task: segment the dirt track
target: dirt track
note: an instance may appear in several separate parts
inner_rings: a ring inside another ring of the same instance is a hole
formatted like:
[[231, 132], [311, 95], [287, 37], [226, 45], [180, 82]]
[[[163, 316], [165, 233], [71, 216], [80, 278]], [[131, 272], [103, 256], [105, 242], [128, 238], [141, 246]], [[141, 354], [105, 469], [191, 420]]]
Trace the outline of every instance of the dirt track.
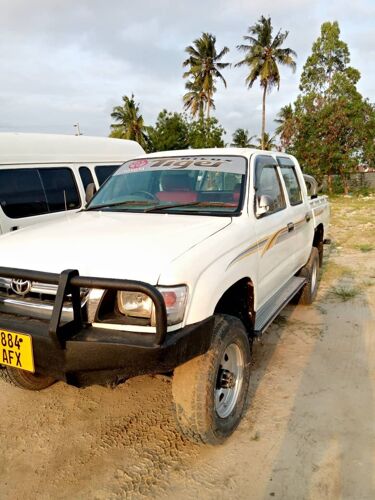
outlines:
[[201, 498], [247, 498], [320, 499], [343, 498], [356, 500], [375, 498], [375, 334], [375, 250], [360, 251], [360, 244], [375, 244], [375, 199], [360, 201], [344, 199], [335, 202], [332, 233], [334, 241], [324, 269], [317, 302], [311, 307], [289, 307], [254, 348], [251, 394], [252, 404], [240, 427], [224, 445], [216, 448], [194, 445], [182, 439], [175, 430], [171, 401], [171, 385], [167, 379], [144, 377], [132, 380], [113, 390], [97, 387], [80, 390], [59, 383], [40, 393], [31, 393], [0, 383], [0, 499], [63, 498], [141, 498], [146, 497], [194, 499]]

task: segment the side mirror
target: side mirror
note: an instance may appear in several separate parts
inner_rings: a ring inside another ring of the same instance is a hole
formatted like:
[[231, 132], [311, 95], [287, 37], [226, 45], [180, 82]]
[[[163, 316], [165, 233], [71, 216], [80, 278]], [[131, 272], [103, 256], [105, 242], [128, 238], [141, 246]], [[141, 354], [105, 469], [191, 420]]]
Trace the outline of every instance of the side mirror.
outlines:
[[270, 211], [273, 201], [271, 197], [267, 195], [261, 195], [258, 199], [257, 213], [257, 217], [265, 214]]
[[87, 185], [85, 193], [86, 197], [86, 202], [87, 204], [91, 201], [93, 197], [96, 192], [96, 188], [94, 183], [91, 183]]

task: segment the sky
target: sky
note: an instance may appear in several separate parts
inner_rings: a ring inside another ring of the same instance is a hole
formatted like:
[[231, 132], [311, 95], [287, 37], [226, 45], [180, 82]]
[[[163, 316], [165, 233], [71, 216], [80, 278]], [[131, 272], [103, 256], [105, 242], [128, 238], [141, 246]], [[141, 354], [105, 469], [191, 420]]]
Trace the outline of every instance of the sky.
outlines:
[[272, 132], [275, 127], [274, 120], [279, 109], [297, 98], [300, 73], [323, 22], [338, 20], [342, 39], [348, 44], [351, 54], [351, 65], [360, 70], [362, 77], [357, 88], [366, 97], [375, 102], [375, 0], [282, 0], [153, 0], [32, 0], [0, 0], [0, 132], [10, 131], [75, 134], [74, 124], [79, 121], [81, 132], [86, 135], [108, 136], [110, 129], [112, 108], [121, 103], [121, 96], [134, 93], [146, 123], [153, 125], [160, 110], [182, 111], [184, 88], [182, 63], [185, 57], [184, 49], [204, 32], [213, 33], [217, 39], [217, 50], [227, 45], [230, 50], [224, 61], [232, 63], [232, 67], [223, 71], [227, 84], [227, 89], [218, 82], [215, 98], [216, 108], [215, 115], [227, 131], [225, 141], [229, 143], [234, 130], [239, 127], [247, 129], [251, 135], [259, 135], [261, 122], [261, 90], [257, 82], [250, 91], [245, 87], [246, 68], [233, 68], [242, 57], [236, 48], [251, 25], [262, 15], [271, 17], [274, 28], [290, 31], [285, 45], [297, 51], [297, 70], [294, 74], [288, 69], [281, 69], [281, 86], [267, 97], [267, 130]]

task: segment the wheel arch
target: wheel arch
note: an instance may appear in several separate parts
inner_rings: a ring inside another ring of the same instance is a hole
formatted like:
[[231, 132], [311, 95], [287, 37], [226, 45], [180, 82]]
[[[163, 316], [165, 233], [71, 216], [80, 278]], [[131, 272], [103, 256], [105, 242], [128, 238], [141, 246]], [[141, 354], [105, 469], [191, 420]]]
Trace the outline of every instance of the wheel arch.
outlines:
[[217, 302], [215, 307], [214, 314], [225, 314], [239, 318], [243, 323], [248, 332], [252, 331], [254, 325], [255, 317], [254, 304], [255, 306], [255, 289], [253, 280], [247, 276], [238, 280], [226, 289]]
[[313, 247], [316, 247], [319, 253], [319, 264], [321, 267], [323, 260], [323, 251], [324, 231], [324, 227], [323, 223], [320, 223], [315, 229], [313, 243]]

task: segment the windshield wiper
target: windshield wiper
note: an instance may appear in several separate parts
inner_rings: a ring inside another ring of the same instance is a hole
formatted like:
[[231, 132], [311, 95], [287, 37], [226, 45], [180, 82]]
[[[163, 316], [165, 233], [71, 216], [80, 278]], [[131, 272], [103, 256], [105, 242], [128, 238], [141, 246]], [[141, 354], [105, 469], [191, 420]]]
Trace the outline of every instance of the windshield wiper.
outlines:
[[219, 202], [210, 202], [198, 201], [196, 202], [192, 202], [184, 203], [169, 205], [164, 204], [162, 205], [157, 205], [153, 207], [144, 210], [144, 212], [149, 212], [162, 211], [166, 209], [178, 208], [181, 207], [199, 206], [206, 207], [231, 207], [235, 206], [227, 203]]
[[153, 201], [141, 200], [138, 201], [134, 200], [130, 200], [126, 201], [112, 203], [108, 203], [94, 206], [86, 208], [86, 211], [96, 210], [97, 209], [114, 207], [118, 206], [135, 205], [142, 205], [146, 204], [148, 205], [154, 203]]

